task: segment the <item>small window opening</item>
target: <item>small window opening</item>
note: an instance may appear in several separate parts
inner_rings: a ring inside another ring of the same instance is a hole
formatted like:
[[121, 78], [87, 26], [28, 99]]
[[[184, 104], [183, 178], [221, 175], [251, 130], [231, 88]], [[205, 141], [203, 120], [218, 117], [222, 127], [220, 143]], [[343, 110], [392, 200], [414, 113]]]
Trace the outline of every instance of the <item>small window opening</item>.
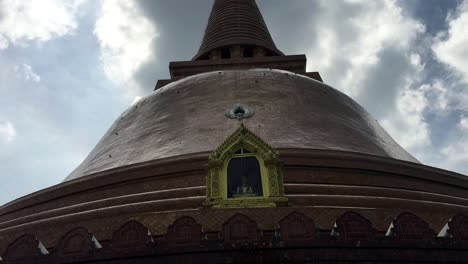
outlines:
[[243, 56], [246, 58], [250, 58], [254, 57], [254, 53], [253, 48], [249, 47], [244, 47], [243, 52]]
[[221, 58], [224, 59], [230, 59], [231, 57], [231, 53], [230, 48], [225, 48], [221, 49]]
[[227, 193], [227, 198], [233, 198], [254, 197], [263, 196], [262, 182], [261, 178], [260, 165], [258, 159], [254, 156], [250, 156], [246, 157], [236, 157], [231, 159], [228, 164], [227, 173], [228, 188]]

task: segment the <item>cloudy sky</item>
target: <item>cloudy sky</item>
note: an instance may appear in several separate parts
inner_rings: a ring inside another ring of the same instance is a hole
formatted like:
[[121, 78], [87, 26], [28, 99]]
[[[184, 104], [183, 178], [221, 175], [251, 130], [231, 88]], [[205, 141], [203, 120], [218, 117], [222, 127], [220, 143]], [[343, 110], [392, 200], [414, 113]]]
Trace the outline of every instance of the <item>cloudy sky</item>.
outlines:
[[[140, 97], [151, 92], [157, 80], [169, 77], [167, 64], [171, 61], [191, 59], [198, 49], [213, 0], [0, 0], [0, 173], [2, 181], [0, 192], [0, 204], [60, 182], [84, 159], [119, 114]], [[320, 72], [325, 82], [348, 94], [366, 108], [401, 145], [425, 164], [461, 173], [468, 174], [468, 0], [413, 0], [409, 1], [375, 0], [289, 0], [257, 0], [278, 47], [286, 54], [306, 54], [308, 58], [308, 70]]]

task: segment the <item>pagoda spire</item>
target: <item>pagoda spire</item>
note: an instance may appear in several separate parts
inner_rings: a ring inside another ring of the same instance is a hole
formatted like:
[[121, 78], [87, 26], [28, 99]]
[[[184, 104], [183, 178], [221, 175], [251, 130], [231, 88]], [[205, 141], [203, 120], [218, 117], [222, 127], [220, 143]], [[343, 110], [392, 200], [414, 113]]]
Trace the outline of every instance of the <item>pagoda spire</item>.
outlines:
[[[227, 56], [231, 57], [231, 53], [235, 56], [244, 52], [248, 52], [253, 53], [253, 51], [262, 53], [268, 56], [278, 56], [283, 54], [276, 46], [273, 40], [257, 5], [255, 0], [215, 0], [208, 23], [203, 40], [198, 53], [192, 60], [197, 60], [208, 59], [212, 56]], [[244, 51], [242, 47], [248, 47], [249, 50]]]

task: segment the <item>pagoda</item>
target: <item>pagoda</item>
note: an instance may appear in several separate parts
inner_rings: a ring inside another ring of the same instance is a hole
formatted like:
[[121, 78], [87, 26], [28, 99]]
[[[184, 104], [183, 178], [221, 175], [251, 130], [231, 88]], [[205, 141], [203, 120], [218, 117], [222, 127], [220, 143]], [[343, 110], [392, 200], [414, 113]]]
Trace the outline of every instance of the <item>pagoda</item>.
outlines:
[[169, 63], [170, 78], [157, 80], [154, 91], [133, 105], [118, 118], [84, 161], [61, 183], [10, 202], [0, 208], [0, 263], [331, 263], [462, 263], [468, 259], [468, 177], [422, 164], [397, 143], [362, 106], [343, 93], [327, 85], [318, 72], [306, 72], [306, 55], [286, 55], [275, 45], [255, 0], [215, 0], [199, 51], [191, 60]]

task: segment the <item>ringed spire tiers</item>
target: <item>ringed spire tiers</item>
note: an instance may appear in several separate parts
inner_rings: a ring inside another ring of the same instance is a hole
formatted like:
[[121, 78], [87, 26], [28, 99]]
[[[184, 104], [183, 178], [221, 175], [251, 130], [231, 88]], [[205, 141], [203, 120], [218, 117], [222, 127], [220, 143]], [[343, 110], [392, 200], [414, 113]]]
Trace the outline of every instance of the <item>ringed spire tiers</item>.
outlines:
[[198, 53], [193, 60], [208, 59], [213, 51], [224, 48], [233, 48], [237, 46], [245, 46], [259, 48], [258, 52], [264, 53], [270, 56], [284, 55], [281, 51], [277, 49], [255, 0], [215, 0], [205, 33], [203, 40]]
[[199, 51], [191, 61], [178, 61], [170, 62], [169, 67], [171, 78], [159, 80], [156, 84], [155, 91], [173, 82], [184, 78], [202, 73], [227, 70], [273, 69], [285, 70], [310, 77], [318, 81], [323, 82], [319, 72], [308, 72], [306, 68], [307, 60], [305, 54], [291, 55], [285, 55], [276, 47], [255, 0], [215, 0]]

